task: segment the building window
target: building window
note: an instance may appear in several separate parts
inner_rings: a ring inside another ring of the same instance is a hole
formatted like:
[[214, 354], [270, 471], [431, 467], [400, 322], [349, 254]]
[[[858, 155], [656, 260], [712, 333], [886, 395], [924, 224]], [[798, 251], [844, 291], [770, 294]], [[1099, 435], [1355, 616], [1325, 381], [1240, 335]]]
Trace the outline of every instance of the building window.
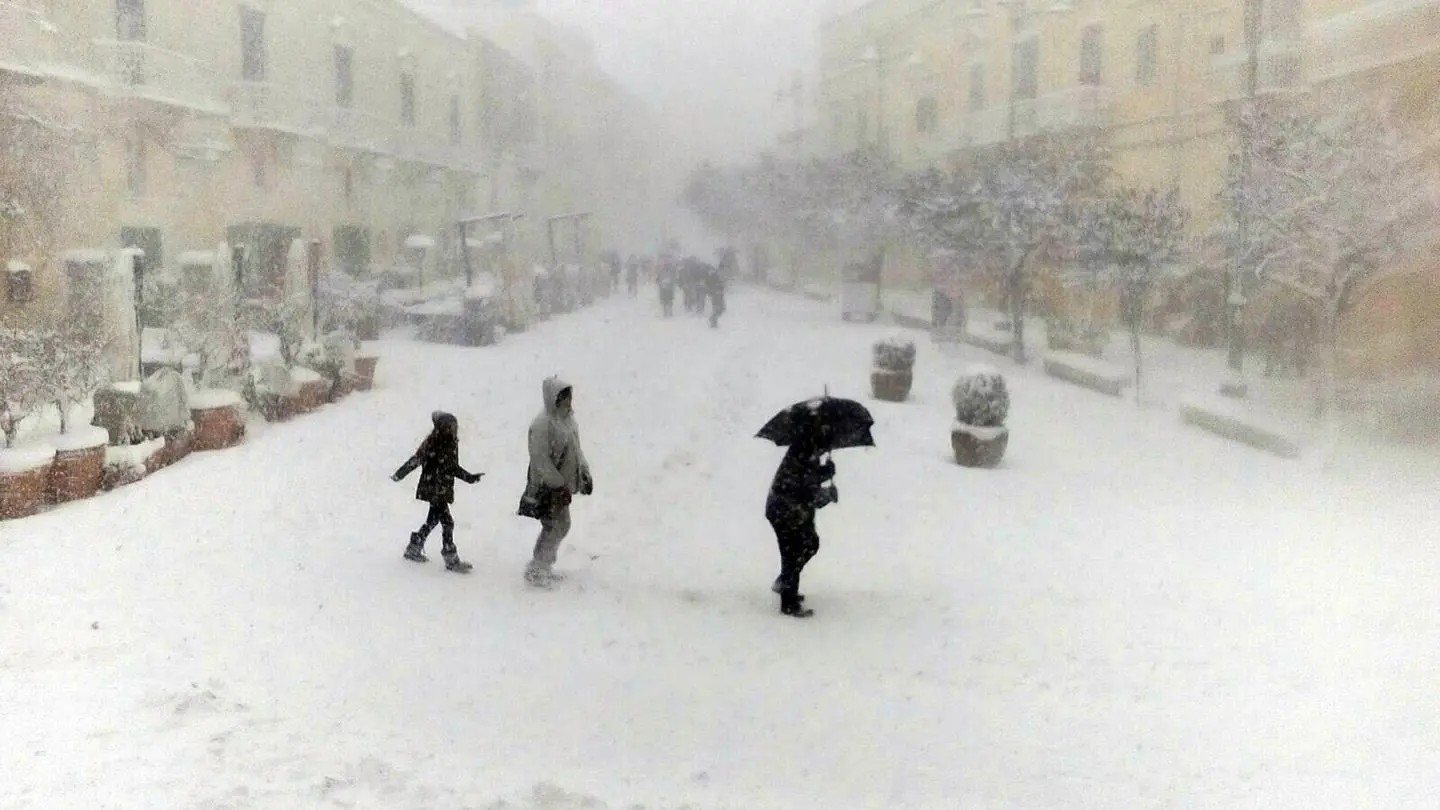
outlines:
[[1038, 93], [1038, 39], [1033, 38], [1014, 43], [1012, 50], [1013, 69], [1012, 80], [1012, 93], [1014, 98], [1018, 100], [1034, 99]]
[[1083, 31], [1081, 44], [1079, 81], [1082, 85], [1099, 86], [1103, 83], [1102, 79], [1103, 65], [1103, 27], [1099, 24], [1086, 26]]
[[1209, 51], [1210, 55], [1215, 56], [1221, 55], [1225, 53], [1227, 45], [1226, 37], [1222, 34], [1212, 36], [1210, 40]]
[[449, 111], [450, 145], [459, 145], [462, 140], [462, 123], [460, 101], [459, 96], [454, 96], [450, 97]]
[[126, 163], [127, 190], [131, 198], [139, 198], [145, 195], [148, 183], [148, 167], [146, 142], [142, 131], [135, 129], [126, 143], [127, 154]]
[[986, 86], [985, 67], [982, 63], [971, 66], [969, 90], [967, 104], [967, 109], [971, 111], [978, 111], [984, 109], [986, 102]]
[[20, 304], [32, 302], [34, 297], [32, 274], [32, 270], [30, 266], [15, 260], [8, 260], [7, 265], [7, 293], [8, 299], [11, 303]]
[[917, 132], [924, 134], [933, 132], [938, 127], [938, 106], [935, 98], [926, 96], [918, 100], [915, 111], [915, 124]]
[[1136, 47], [1136, 58], [1135, 79], [1137, 84], [1142, 86], [1151, 84], [1157, 76], [1157, 69], [1158, 26], [1152, 24], [1145, 28], [1141, 29], [1137, 36]]
[[266, 78], [266, 68], [265, 13], [242, 5], [240, 11], [241, 33], [242, 79], [248, 82], [263, 82]]
[[400, 77], [400, 110], [402, 123], [413, 127], [416, 122], [416, 101], [414, 76], [410, 73], [402, 73]]
[[268, 165], [266, 157], [262, 152], [256, 152], [252, 157], [251, 163], [252, 173], [252, 180], [255, 188], [261, 190], [267, 190], [269, 185], [269, 178]]
[[337, 108], [348, 109], [352, 107], [354, 91], [353, 76], [353, 51], [350, 47], [342, 46], [336, 46], [334, 50], [335, 80], [335, 97]]
[[146, 14], [144, 0], [117, 0], [116, 7], [116, 39], [123, 41], [145, 41], [147, 37]]

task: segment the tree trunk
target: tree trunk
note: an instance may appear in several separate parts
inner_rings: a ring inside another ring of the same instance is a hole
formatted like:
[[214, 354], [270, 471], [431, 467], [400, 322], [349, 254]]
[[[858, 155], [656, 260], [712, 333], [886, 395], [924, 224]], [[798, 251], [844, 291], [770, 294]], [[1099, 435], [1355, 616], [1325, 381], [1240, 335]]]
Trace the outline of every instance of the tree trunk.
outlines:
[[59, 429], [62, 434], [67, 432], [68, 425], [67, 410], [66, 405], [63, 399], [57, 399], [55, 402], [59, 415]]
[[1141, 323], [1135, 319], [1131, 319], [1129, 325], [1131, 345], [1134, 360], [1135, 382], [1135, 401], [1138, 406], [1142, 401], [1142, 344]]
[[1024, 342], [1024, 307], [1023, 274], [1022, 265], [1011, 269], [1009, 288], [1010, 310], [1012, 337], [1012, 356], [1015, 362], [1022, 365], [1026, 363], [1026, 358]]

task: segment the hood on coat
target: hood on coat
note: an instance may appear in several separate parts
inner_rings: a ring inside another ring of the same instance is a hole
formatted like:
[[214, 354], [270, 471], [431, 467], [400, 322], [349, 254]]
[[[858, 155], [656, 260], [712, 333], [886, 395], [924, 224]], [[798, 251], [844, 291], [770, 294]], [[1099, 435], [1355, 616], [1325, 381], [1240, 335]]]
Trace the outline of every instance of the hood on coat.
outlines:
[[458, 434], [458, 420], [454, 415], [443, 411], [435, 411], [431, 414], [433, 426], [436, 432], [453, 436]]
[[558, 397], [564, 392], [571, 389], [571, 385], [557, 376], [553, 376], [544, 380], [542, 384], [543, 405], [546, 414], [552, 416], [556, 414]]

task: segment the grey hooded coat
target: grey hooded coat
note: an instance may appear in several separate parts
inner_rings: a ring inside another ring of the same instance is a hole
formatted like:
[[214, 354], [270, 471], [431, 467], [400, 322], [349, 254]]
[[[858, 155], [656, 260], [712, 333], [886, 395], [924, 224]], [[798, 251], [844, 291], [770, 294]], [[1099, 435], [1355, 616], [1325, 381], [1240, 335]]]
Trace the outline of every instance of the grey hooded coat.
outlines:
[[588, 494], [590, 474], [588, 464], [581, 446], [578, 425], [572, 416], [561, 416], [557, 410], [557, 400], [563, 392], [572, 389], [570, 385], [557, 377], [550, 377], [542, 383], [543, 409], [530, 425], [528, 437], [529, 449], [529, 473], [526, 486], [533, 491], [541, 485], [564, 490], [571, 494]]

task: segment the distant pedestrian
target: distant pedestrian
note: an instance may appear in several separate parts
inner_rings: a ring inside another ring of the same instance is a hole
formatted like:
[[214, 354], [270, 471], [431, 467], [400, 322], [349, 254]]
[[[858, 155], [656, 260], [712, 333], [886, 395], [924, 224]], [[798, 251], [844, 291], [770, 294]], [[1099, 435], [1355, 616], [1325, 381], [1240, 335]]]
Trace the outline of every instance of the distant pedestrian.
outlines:
[[726, 284], [725, 276], [719, 268], [707, 265], [705, 273], [705, 291], [711, 303], [710, 328], [717, 328], [719, 320], [726, 310], [725, 298]]
[[666, 318], [673, 317], [673, 309], [676, 287], [679, 282], [675, 260], [669, 257], [662, 257], [659, 262], [656, 274], [656, 282], [663, 314]]
[[470, 484], [477, 483], [484, 475], [469, 472], [460, 465], [458, 455], [458, 421], [454, 415], [441, 411], [432, 412], [432, 430], [412, 456], [391, 477], [398, 483], [418, 467], [421, 473], [416, 492], [416, 498], [429, 504], [429, 511], [422, 527], [412, 534], [404, 553], [405, 559], [420, 563], [429, 562], [423, 551], [427, 537], [438, 524], [442, 529], [442, 555], [448, 570], [467, 574], [472, 568], [471, 564], [459, 559], [453, 536], [454, 522], [449, 506], [454, 501], [454, 480], [458, 478]]

